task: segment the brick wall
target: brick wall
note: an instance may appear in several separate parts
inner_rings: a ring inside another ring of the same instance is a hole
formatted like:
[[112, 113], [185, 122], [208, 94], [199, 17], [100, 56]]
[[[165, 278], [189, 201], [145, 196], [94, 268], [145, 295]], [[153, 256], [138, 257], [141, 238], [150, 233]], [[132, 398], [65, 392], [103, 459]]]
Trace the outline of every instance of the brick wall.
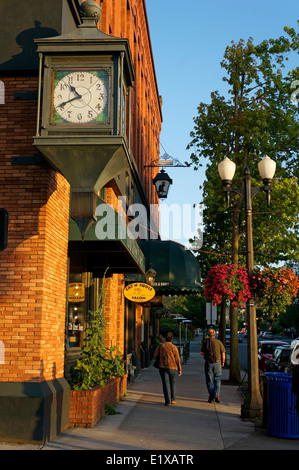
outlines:
[[124, 325], [125, 313], [123, 289], [124, 289], [124, 275], [115, 274], [106, 280], [106, 291], [104, 315], [107, 325], [105, 337], [105, 343], [107, 347], [116, 346], [120, 351], [124, 352]]
[[[0, 254], [0, 338], [5, 348], [5, 364], [0, 364], [0, 381], [20, 382], [49, 380], [63, 376], [66, 290], [67, 278], [67, 255], [69, 208], [69, 185], [63, 177], [45, 165], [13, 165], [10, 158], [29, 156], [37, 153], [33, 147], [33, 138], [36, 126], [37, 104], [35, 99], [15, 101], [15, 92], [37, 93], [38, 76], [33, 73], [28, 75], [0, 76], [5, 86], [5, 104], [0, 104], [0, 207], [5, 207], [9, 213], [9, 241], [7, 249]], [[144, 169], [144, 164], [159, 158], [159, 134], [161, 127], [161, 113], [145, 13], [142, 0], [104, 0], [101, 5], [103, 13], [101, 29], [106, 33], [129, 38], [136, 74], [136, 81], [132, 96], [132, 150], [150, 203], [159, 202], [151, 182], [158, 169]], [[105, 314], [108, 323], [107, 346], [113, 344], [123, 350], [124, 340], [124, 322], [123, 275], [114, 275], [111, 282]]]
[[105, 405], [107, 404], [114, 407], [126, 393], [127, 389], [127, 377], [126, 374], [123, 378], [118, 377], [108, 382], [105, 387], [95, 386], [92, 390], [82, 391], [71, 391], [70, 418], [70, 426], [75, 427], [93, 427], [99, 420], [105, 416]]
[[[132, 90], [132, 108], [131, 145], [133, 154], [149, 201], [153, 204], [158, 204], [158, 198], [152, 182], [160, 168], [148, 168], [144, 171], [144, 165], [159, 160], [160, 149], [159, 138], [161, 130], [161, 101], [158, 90], [156, 77], [146, 15], [144, 9], [144, 0], [136, 0], [95, 0], [101, 4], [102, 14], [100, 29], [107, 34], [119, 37], [125, 37], [129, 40], [136, 77], [136, 81]], [[157, 220], [159, 214], [155, 214]]]
[[0, 207], [6, 208], [9, 213], [9, 240], [7, 249], [0, 253], [0, 338], [5, 344], [5, 364], [0, 365], [0, 381], [40, 381], [63, 377], [65, 308], [67, 269], [69, 186], [65, 179], [45, 165], [11, 165], [11, 157], [29, 156], [36, 153], [32, 145], [35, 129], [37, 105], [36, 100], [15, 100], [15, 92], [37, 92], [37, 77], [33, 75], [21, 77], [1, 77], [5, 85], [5, 104], [0, 106]]

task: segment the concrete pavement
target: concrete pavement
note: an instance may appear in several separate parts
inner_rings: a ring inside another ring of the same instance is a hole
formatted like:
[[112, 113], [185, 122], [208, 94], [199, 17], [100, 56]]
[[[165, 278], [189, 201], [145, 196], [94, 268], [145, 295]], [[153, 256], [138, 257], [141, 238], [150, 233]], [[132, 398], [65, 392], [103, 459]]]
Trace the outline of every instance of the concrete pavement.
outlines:
[[[240, 409], [244, 400], [237, 386], [221, 384], [221, 404], [208, 403], [204, 372], [204, 361], [199, 352], [199, 340], [191, 342], [190, 357], [187, 364], [183, 365], [182, 376], [177, 378], [177, 404], [173, 406], [164, 406], [161, 380], [157, 369], [152, 366], [143, 370], [133, 383], [129, 383], [127, 396], [117, 405], [116, 410], [119, 414], [108, 416], [93, 428], [70, 428], [43, 446], [13, 446], [5, 444], [0, 445], [0, 450], [89, 450], [105, 450], [116, 456], [118, 451], [187, 451], [208, 450], [299, 450], [299, 439], [282, 439], [272, 436], [258, 424], [248, 421], [243, 421], [240, 417]], [[228, 369], [223, 369], [223, 381], [228, 378], [229, 373]]]

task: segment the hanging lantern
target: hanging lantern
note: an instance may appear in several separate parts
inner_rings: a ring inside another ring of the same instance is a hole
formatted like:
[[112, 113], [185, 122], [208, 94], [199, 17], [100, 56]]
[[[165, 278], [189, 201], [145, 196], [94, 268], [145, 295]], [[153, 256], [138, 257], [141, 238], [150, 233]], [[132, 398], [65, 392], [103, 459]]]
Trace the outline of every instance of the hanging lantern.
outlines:
[[167, 198], [168, 193], [171, 183], [172, 185], [172, 180], [166, 172], [162, 169], [160, 173], [157, 174], [153, 181], [154, 186], [155, 185], [158, 196], [161, 200]]

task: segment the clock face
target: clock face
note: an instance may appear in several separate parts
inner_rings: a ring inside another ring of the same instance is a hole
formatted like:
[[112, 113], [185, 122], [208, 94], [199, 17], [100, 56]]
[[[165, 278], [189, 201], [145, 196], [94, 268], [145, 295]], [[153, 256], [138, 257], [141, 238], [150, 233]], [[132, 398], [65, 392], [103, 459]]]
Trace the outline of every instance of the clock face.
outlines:
[[108, 70], [86, 70], [66, 71], [60, 70], [55, 73], [54, 80], [53, 107], [53, 123], [70, 123], [79, 125], [90, 123], [107, 123], [109, 118], [110, 106], [110, 80]]

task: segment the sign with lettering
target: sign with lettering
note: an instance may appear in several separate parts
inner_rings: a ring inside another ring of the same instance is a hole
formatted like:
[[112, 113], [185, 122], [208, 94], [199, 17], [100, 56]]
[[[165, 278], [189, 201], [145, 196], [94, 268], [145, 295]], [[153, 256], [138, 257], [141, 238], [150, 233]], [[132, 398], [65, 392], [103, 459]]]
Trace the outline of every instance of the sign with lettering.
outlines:
[[143, 282], [138, 282], [130, 284], [124, 288], [124, 296], [129, 300], [133, 302], [140, 302], [140, 303], [149, 301], [150, 300], [155, 296], [155, 291], [153, 287]]
[[70, 284], [69, 285], [69, 299], [68, 297], [69, 302], [84, 302], [85, 298], [85, 287], [83, 283], [72, 283]]

